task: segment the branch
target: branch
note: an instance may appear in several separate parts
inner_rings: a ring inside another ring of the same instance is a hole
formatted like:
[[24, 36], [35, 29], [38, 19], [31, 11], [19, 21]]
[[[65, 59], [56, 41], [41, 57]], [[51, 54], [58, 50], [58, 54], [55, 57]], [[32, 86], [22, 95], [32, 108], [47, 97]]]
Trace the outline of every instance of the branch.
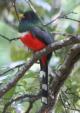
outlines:
[[13, 87], [15, 86], [18, 81], [22, 78], [27, 70], [32, 66], [34, 62], [34, 58], [32, 57], [30, 61], [29, 59], [29, 62], [23, 66], [19, 72], [18, 71], [13, 79], [12, 77], [12, 81], [11, 79], [9, 83], [8, 83], [0, 89], [0, 98], [8, 91]]
[[55, 42], [51, 44], [50, 45], [39, 52], [35, 53], [35, 55], [27, 62], [29, 63], [27, 63], [23, 66], [19, 72], [18, 71], [13, 79], [12, 77], [12, 81], [11, 79], [9, 83], [8, 83], [0, 89], [0, 97], [1, 97], [8, 91], [13, 87], [15, 86], [18, 81], [22, 78], [27, 70], [34, 64], [36, 58], [36, 61], [38, 58], [39, 60], [42, 55], [46, 55], [51, 52], [59, 49], [63, 47], [64, 47], [68, 46], [72, 44], [72, 45], [78, 43], [80, 43], [80, 36], [76, 36], [78, 37], [72, 37], [69, 39], [67, 39]]
[[51, 86], [50, 87], [50, 92], [48, 104], [47, 106], [42, 106], [42, 108], [36, 113], [50, 113], [50, 112], [53, 108], [56, 102], [60, 89], [64, 83], [66, 79], [67, 79], [73, 68], [75, 63], [80, 59], [80, 45], [77, 45], [73, 46], [73, 47], [69, 52], [65, 60], [63, 65], [62, 66], [59, 70], [59, 71], [56, 72], [57, 75], [54, 79]]
[[[66, 107], [65, 102], [65, 101], [60, 93], [60, 99], [64, 108]], [[65, 108], [65, 113], [67, 113], [67, 110]]]
[[75, 34], [71, 34], [63, 32], [51, 32], [52, 35], [60, 35], [68, 37], [75, 37], [79, 35]]
[[59, 17], [62, 19], [66, 19], [78, 22], [80, 23], [80, 20], [75, 19], [65, 16], [63, 17]]
[[[68, 107], [65, 103], [65, 100], [63, 98], [61, 94], [60, 97], [63, 107], [64, 105], [65, 111], [66, 111], [66, 108], [70, 110], [76, 111], [80, 112], [80, 110], [76, 108], [71, 107], [70, 104]], [[67, 113], [68, 112], [66, 112], [66, 113]]]
[[63, 91], [61, 90], [62, 95], [64, 95], [66, 100], [67, 100], [67, 105], [70, 106], [72, 105], [71, 99], [70, 101], [69, 98], [67, 94]]
[[10, 39], [7, 37], [1, 34], [0, 35], [1, 37], [0, 38], [3, 38], [10, 42]]
[[33, 6], [32, 2], [30, 1], [32, 0], [27, 0], [29, 1], [25, 0], [26, 2], [32, 10], [34, 12], [35, 12], [38, 17], [40, 21], [41, 25], [46, 26], [50, 25], [51, 24], [57, 20], [58, 19], [62, 18], [72, 20], [78, 22], [80, 22], [80, 21], [75, 19], [70, 18], [66, 17], [70, 14], [78, 14], [75, 12], [71, 11], [65, 14], [62, 14], [56, 17], [56, 18], [45, 24], [43, 23], [40, 17], [37, 13], [37, 12]]
[[[34, 95], [26, 94], [22, 95], [16, 98], [11, 100], [6, 104], [5, 105], [2, 113], [6, 113], [7, 110], [10, 105], [14, 102], [26, 99], [27, 98], [29, 99], [26, 101], [31, 102], [33, 102], [41, 98], [41, 93], [36, 94], [38, 95]], [[28, 113], [29, 113], [29, 112], [28, 111]]]
[[70, 12], [69, 12], [65, 14], [57, 16], [56, 18], [45, 24], [43, 24], [43, 26], [47, 26], [55, 22], [57, 19], [61, 19], [62, 18], [71, 20], [75, 21], [80, 22], [79, 20], [73, 19], [66, 17], [70, 14], [76, 14], [78, 13], [72, 11]]
[[17, 18], [19, 22], [19, 17], [16, 6], [16, 0], [13, 0], [12, 7], [13, 5]]
[[80, 112], [80, 110], [76, 108], [68, 107], [70, 106], [66, 106], [64, 107], [70, 110], [76, 111]]
[[20, 37], [10, 39], [7, 37], [1, 34], [0, 35], [1, 37], [0, 38], [2, 38], [10, 42], [16, 40], [20, 39]]
[[0, 77], [4, 75], [5, 74], [6, 74], [11, 71], [17, 68], [19, 69], [21, 67], [26, 63], [22, 63], [17, 65], [16, 65], [12, 67], [11, 67], [2, 73], [1, 72]]
[[[79, 35], [77, 34], [73, 34], [75, 35], [66, 33], [56, 32], [52, 32], [50, 33], [54, 36], [55, 35], [60, 35], [70, 37], [77, 37]], [[20, 37], [10, 39], [6, 36], [5, 36], [2, 34], [0, 34], [1, 37], [0, 38], [2, 38], [10, 42], [15, 41], [20, 39]]]
[[29, 113], [31, 110], [33, 106], [34, 101], [32, 102], [31, 103], [30, 101], [29, 106], [26, 112], [24, 113]]
[[46, 26], [47, 26], [51, 24], [56, 21], [56, 20], [66, 16], [72, 13], [72, 11], [67, 13], [66, 14], [57, 16], [56, 18], [45, 24], [43, 25]]

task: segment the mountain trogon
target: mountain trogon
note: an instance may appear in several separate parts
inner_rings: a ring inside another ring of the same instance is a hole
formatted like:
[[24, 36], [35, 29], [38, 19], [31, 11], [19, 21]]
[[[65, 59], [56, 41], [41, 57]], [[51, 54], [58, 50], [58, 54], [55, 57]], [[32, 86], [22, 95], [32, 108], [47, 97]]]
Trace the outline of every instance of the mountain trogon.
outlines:
[[[20, 19], [19, 28], [19, 32], [21, 33], [25, 32], [27, 33], [20, 38], [20, 39], [22, 43], [33, 51], [35, 51], [33, 52], [39, 51], [44, 48], [48, 46], [47, 45], [51, 44], [54, 40], [53, 39], [50, 33], [47, 32], [40, 27], [39, 28], [38, 24], [40, 21], [37, 15], [32, 11], [27, 11], [22, 15], [24, 16]], [[40, 76], [42, 85], [41, 84], [42, 92], [42, 101], [44, 104], [48, 104], [48, 64], [50, 59], [52, 55], [52, 53], [47, 54], [49, 55], [45, 55], [40, 58], [40, 68], [41, 68], [40, 72]]]

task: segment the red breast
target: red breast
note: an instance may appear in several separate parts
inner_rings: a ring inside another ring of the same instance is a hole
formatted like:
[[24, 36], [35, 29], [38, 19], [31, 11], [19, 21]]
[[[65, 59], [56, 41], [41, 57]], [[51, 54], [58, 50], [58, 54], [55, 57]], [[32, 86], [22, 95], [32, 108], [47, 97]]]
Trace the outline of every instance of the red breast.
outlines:
[[31, 33], [27, 34], [26, 34], [19, 39], [24, 43], [25, 47], [26, 46], [34, 51], [38, 51], [44, 48], [45, 46], [46, 48], [46, 45], [36, 37], [31, 34]]

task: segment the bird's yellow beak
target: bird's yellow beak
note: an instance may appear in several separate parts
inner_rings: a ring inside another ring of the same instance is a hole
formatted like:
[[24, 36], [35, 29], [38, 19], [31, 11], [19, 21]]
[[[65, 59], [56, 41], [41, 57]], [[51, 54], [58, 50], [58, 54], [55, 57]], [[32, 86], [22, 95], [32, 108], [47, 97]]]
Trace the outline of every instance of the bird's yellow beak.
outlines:
[[18, 15], [20, 19], [24, 17], [23, 13], [19, 13], [19, 15]]

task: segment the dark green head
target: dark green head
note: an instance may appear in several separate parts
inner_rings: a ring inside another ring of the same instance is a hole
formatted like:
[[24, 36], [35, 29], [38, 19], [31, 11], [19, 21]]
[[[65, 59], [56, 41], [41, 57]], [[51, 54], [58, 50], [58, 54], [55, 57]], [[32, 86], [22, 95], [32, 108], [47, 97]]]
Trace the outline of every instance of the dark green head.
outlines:
[[25, 32], [30, 30], [38, 24], [39, 20], [38, 16], [32, 11], [28, 11], [24, 13], [22, 18], [21, 19], [19, 23], [19, 32]]

